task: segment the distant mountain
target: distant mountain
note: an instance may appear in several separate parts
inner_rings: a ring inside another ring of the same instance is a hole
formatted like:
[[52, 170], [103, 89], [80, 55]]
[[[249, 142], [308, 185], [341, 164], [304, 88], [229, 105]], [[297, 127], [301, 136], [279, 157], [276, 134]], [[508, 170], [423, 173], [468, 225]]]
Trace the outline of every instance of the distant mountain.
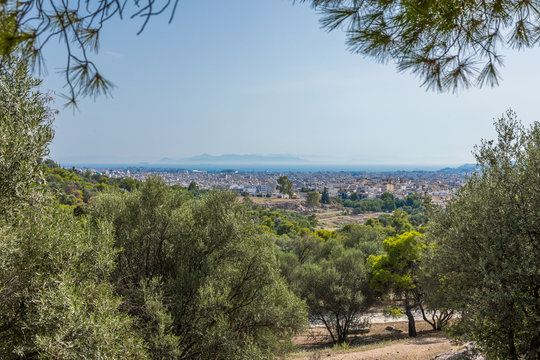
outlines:
[[468, 171], [466, 172], [473, 171], [477, 168], [477, 165], [475, 164], [465, 164], [458, 167], [457, 170], [464, 171]]
[[460, 166], [455, 168], [444, 168], [437, 171], [441, 172], [470, 172], [475, 171], [477, 167], [476, 164], [464, 164]]
[[170, 158], [163, 158], [159, 161], [162, 163], [171, 163], [182, 164], [187, 163], [210, 164], [254, 164], [267, 163], [276, 164], [293, 163], [298, 164], [307, 162], [306, 160], [296, 156], [275, 154], [268, 155], [248, 154], [236, 154], [212, 155], [205, 153], [197, 156], [175, 160]]

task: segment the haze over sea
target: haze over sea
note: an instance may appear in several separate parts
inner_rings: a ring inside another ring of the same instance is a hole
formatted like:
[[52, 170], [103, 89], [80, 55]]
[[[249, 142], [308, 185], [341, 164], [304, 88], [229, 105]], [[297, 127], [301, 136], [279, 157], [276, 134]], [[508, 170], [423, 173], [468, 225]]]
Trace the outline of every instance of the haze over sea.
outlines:
[[130, 168], [165, 169], [183, 169], [188, 170], [215, 171], [236, 170], [244, 172], [322, 172], [326, 171], [333, 172], [338, 172], [342, 171], [349, 172], [385, 172], [408, 171], [436, 171], [445, 168], [455, 168], [460, 166], [456, 164], [440, 165], [412, 164], [390, 164], [382, 165], [368, 164], [364, 165], [360, 164], [356, 165], [336, 164], [175, 164], [147, 163], [142, 163], [132, 164], [102, 164], [62, 163], [61, 165], [65, 167], [71, 167], [103, 169]]

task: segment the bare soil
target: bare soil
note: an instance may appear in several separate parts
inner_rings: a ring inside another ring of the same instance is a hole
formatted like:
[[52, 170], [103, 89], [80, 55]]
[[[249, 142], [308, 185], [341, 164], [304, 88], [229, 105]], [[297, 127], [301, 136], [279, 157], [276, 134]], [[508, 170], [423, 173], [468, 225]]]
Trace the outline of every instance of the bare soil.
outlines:
[[304, 213], [312, 213], [316, 214], [319, 224], [319, 228], [330, 230], [335, 230], [345, 225], [353, 223], [362, 224], [369, 218], [376, 218], [382, 214], [377, 212], [361, 214], [352, 214], [351, 209], [347, 209], [333, 205], [322, 205], [318, 207], [308, 207], [304, 199], [282, 199], [258, 197], [250, 197], [250, 200], [257, 204], [261, 205], [266, 208], [279, 209]]
[[[293, 358], [299, 360], [323, 359], [338, 360], [353, 360], [357, 359], [378, 360], [404, 359], [411, 360], [427, 360], [438, 354], [447, 352], [458, 347], [451, 344], [448, 338], [441, 333], [432, 331], [430, 325], [419, 321], [416, 325], [418, 333], [417, 338], [409, 338], [407, 334], [407, 322], [390, 322], [371, 325], [370, 330], [367, 334], [356, 334], [350, 337], [350, 349], [334, 349], [326, 330], [319, 326], [310, 328], [307, 333], [295, 338], [294, 342], [302, 349], [309, 352]], [[386, 326], [391, 326], [403, 332], [393, 332], [386, 330]]]
[[353, 223], [358, 224], [362, 224], [370, 218], [376, 218], [384, 213], [377, 212], [361, 214], [354, 214], [347, 212], [343, 210], [333, 209], [324, 209], [316, 213], [317, 218], [319, 222], [319, 226], [325, 229], [330, 230], [335, 230], [345, 225]]

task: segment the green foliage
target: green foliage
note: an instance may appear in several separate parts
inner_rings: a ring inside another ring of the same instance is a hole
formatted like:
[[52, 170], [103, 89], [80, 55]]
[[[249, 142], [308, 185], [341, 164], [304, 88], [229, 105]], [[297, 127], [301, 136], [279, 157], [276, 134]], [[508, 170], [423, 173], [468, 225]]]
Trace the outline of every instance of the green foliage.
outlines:
[[45, 106], [47, 101], [33, 89], [38, 83], [27, 75], [25, 65], [21, 62], [11, 59], [9, 63], [2, 63], [0, 77], [0, 172], [0, 211], [2, 215], [0, 219], [0, 346], [0, 359], [50, 359], [54, 358], [75, 359], [87, 358], [146, 359], [146, 354], [142, 342], [132, 330], [133, 321], [120, 311], [120, 302], [107, 278], [115, 265], [114, 261], [116, 253], [112, 247], [111, 230], [107, 223], [97, 222], [92, 224], [74, 218], [72, 211], [59, 208], [51, 203], [39, 183], [44, 181], [42, 172], [43, 166], [50, 166], [51, 162], [40, 163], [41, 158], [48, 152], [47, 146], [52, 138], [50, 111]]
[[325, 187], [321, 196], [321, 201], [319, 201], [323, 204], [330, 204], [330, 198], [328, 190], [329, 189]]
[[237, 202], [234, 194], [214, 191], [194, 200], [185, 192], [180, 192], [165, 185], [159, 178], [148, 179], [139, 190], [127, 195], [110, 195], [100, 198], [91, 209], [95, 218], [104, 217], [114, 224], [116, 245], [120, 250], [119, 265], [112, 276], [117, 288], [124, 298], [124, 308], [138, 320], [137, 329], [150, 348], [153, 358], [179, 358], [216, 359], [271, 358], [281, 351], [287, 340], [304, 325], [306, 317], [303, 304], [288, 289], [279, 272], [271, 235], [260, 230], [250, 220], [250, 215], [245, 206]]
[[277, 237], [278, 257], [282, 274], [289, 282], [289, 286], [307, 302], [311, 320], [325, 325], [335, 343], [343, 343], [351, 331], [368, 326], [367, 318], [363, 316], [372, 301], [372, 293], [369, 286], [369, 266], [366, 266], [366, 258], [371, 254], [380, 254], [382, 250], [382, 242], [385, 236], [383, 231], [377, 228], [355, 224], [345, 226], [339, 231], [318, 230], [312, 231], [307, 230], [298, 234], [284, 235]]
[[292, 196], [292, 188], [293, 184], [291, 180], [288, 178], [289, 177], [285, 175], [280, 177], [277, 181], [278, 184], [277, 188], [282, 194]]
[[379, 229], [369, 226], [354, 224], [350, 224], [343, 227], [339, 232], [343, 240], [343, 245], [347, 248], [355, 248], [361, 250], [363, 254], [372, 255], [378, 255], [382, 253], [382, 244], [385, 238], [385, 233]]
[[332, 238], [336, 238], [338, 234], [336, 232], [328, 230], [320, 229], [321, 230], [316, 230], [315, 233], [316, 236], [323, 240], [328, 240]]
[[346, 342], [350, 331], [366, 327], [369, 319], [363, 316], [369, 308], [372, 299], [369, 284], [369, 270], [365, 263], [365, 255], [358, 249], [347, 249], [337, 240], [332, 240], [324, 244], [320, 258], [316, 261], [308, 262], [298, 268], [296, 275], [298, 292], [309, 306], [310, 319], [324, 324], [335, 344]]
[[192, 183], [191, 181], [188, 187], [188, 191], [192, 192], [194, 193], [198, 191], [199, 189], [198, 184], [197, 186], [196, 182], [192, 181]]
[[16, 222], [1, 222], [0, 227], [0, 328], [0, 358], [5, 359], [28, 358], [84, 358], [145, 359], [146, 355], [141, 342], [131, 329], [133, 324], [129, 318], [120, 312], [120, 299], [115, 296], [107, 277], [115, 266], [114, 260], [116, 253], [112, 247], [111, 229], [106, 223], [97, 223], [92, 225], [85, 221], [76, 220], [69, 211], [49, 205], [41, 208], [33, 208], [22, 212]]
[[412, 310], [420, 306], [422, 301], [417, 290], [417, 270], [422, 252], [426, 246], [424, 241], [424, 237], [419, 233], [413, 231], [404, 233], [396, 236], [387, 238], [383, 243], [385, 254], [377, 256], [371, 255], [368, 260], [371, 265], [373, 273], [371, 280], [371, 287], [380, 294], [392, 294], [402, 298], [402, 306], [409, 321], [409, 336], [416, 336], [415, 320], [412, 314]]
[[387, 238], [383, 243], [385, 254], [378, 256], [370, 256], [369, 260], [373, 269], [373, 277], [371, 280], [372, 287], [378, 291], [386, 291], [389, 287], [396, 291], [404, 291], [414, 289], [413, 274], [416, 264], [420, 259], [421, 252], [425, 245], [422, 239], [422, 235], [417, 232], [408, 232], [403, 234]]
[[398, 318], [404, 315], [402, 309], [398, 308], [394, 306], [393, 306], [383, 309], [383, 314], [385, 317]]
[[320, 195], [318, 192], [314, 191], [309, 191], [307, 194], [307, 202], [308, 206], [315, 207], [319, 205]]
[[515, 48], [520, 49], [537, 46], [540, 21], [538, 13], [538, 4], [534, 2], [517, 2], [510, 0], [488, 2], [443, 0], [419, 3], [415, 1], [395, 1], [371, 2], [352, 0], [301, 0], [309, 2], [323, 15], [321, 25], [328, 30], [343, 29], [347, 32], [347, 43], [352, 52], [370, 56], [382, 61], [395, 60], [399, 71], [409, 71], [420, 77], [423, 86], [439, 91], [444, 90], [455, 90], [473, 85], [497, 85], [499, 80], [498, 67], [504, 64], [499, 49], [506, 48]]
[[53, 160], [46, 160], [44, 164], [48, 165], [44, 168], [44, 174], [48, 188], [57, 199], [60, 204], [74, 206], [87, 205], [90, 201], [101, 193], [118, 192], [130, 192], [135, 190], [141, 185], [140, 181], [129, 177], [123, 178], [108, 178], [106, 175], [92, 174], [88, 171], [84, 172], [74, 168], [68, 169], [61, 168]]
[[307, 229], [312, 232], [317, 224], [317, 220], [316, 217], [311, 215], [307, 217], [297, 212], [288, 212], [283, 210], [269, 209], [264, 209], [261, 207], [255, 207], [251, 212], [253, 218], [268, 229], [271, 232], [278, 235], [287, 235], [293, 237], [299, 235]]
[[353, 193], [349, 199], [339, 200], [345, 207], [354, 208], [353, 213], [378, 212], [391, 212], [397, 209], [404, 211], [411, 215], [419, 215], [414, 218], [415, 226], [423, 225], [427, 223], [427, 216], [425, 216], [426, 208], [423, 199], [417, 194], [410, 194], [401, 200], [388, 193], [383, 193], [379, 198], [371, 199], [360, 199], [356, 193]]
[[22, 204], [35, 203], [39, 198], [38, 183], [43, 183], [40, 160], [48, 154], [48, 144], [52, 141], [53, 131], [51, 126], [53, 113], [48, 107], [49, 98], [38, 92], [36, 88], [40, 82], [30, 77], [27, 73], [27, 65], [22, 61], [10, 57], [9, 61], [0, 63], [0, 215], [4, 215]]
[[[294, 263], [301, 264], [311, 259], [318, 253], [324, 242], [324, 240], [310, 232], [302, 235], [294, 237], [282, 236], [276, 239], [276, 243], [280, 249], [288, 254], [293, 254], [295, 259]], [[287, 259], [289, 265], [294, 261], [291, 259]], [[286, 272], [290, 274], [290, 271]]]
[[505, 115], [495, 122], [497, 141], [483, 141], [474, 151], [480, 171], [473, 174], [452, 200], [435, 214], [429, 237], [435, 241], [435, 253], [430, 265], [438, 275], [438, 279], [449, 302], [461, 314], [452, 328], [455, 334], [474, 341], [491, 358], [516, 359], [520, 358], [537, 359], [540, 355], [540, 264], [539, 236], [540, 232], [540, 203], [538, 193], [540, 186], [540, 125], [537, 121], [527, 130], [521, 125], [512, 111], [508, 111]]
[[118, 184], [118, 187], [125, 190], [129, 192], [131, 192], [137, 189], [140, 186], [141, 182], [132, 178], [126, 177], [127, 178], [122, 178]]
[[[409, 221], [409, 215], [403, 211], [399, 210], [395, 210], [391, 215], [385, 214], [379, 216], [376, 220], [371, 218], [366, 221], [365, 225], [377, 228], [383, 231], [389, 236], [393, 236], [405, 233], [413, 230], [413, 226]], [[421, 227], [419, 230], [423, 230]]]

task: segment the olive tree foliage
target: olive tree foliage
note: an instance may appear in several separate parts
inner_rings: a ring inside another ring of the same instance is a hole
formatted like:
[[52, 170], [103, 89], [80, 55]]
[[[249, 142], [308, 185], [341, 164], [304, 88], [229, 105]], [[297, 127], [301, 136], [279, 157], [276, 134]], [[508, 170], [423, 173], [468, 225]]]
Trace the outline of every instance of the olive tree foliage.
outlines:
[[23, 204], [31, 204], [37, 202], [40, 197], [36, 187], [39, 183], [43, 181], [40, 169], [40, 160], [48, 154], [48, 145], [52, 140], [54, 133], [52, 128], [53, 112], [48, 106], [50, 99], [38, 91], [39, 82], [28, 75], [26, 62], [10, 57], [10, 61], [0, 64], [0, 216], [5, 216]]
[[385, 233], [380, 229], [369, 226], [357, 224], [348, 224], [339, 229], [343, 240], [343, 245], [347, 248], [354, 248], [362, 251], [363, 254], [368, 255], [381, 255], [383, 252], [383, 242], [385, 239]]
[[35, 88], [38, 82], [29, 77], [24, 62], [13, 59], [0, 67], [0, 201], [0, 322], [0, 359], [50, 359], [54, 358], [73, 359], [99, 359], [108, 358], [121, 359], [146, 358], [146, 352], [141, 341], [132, 330], [132, 321], [119, 310], [120, 301], [107, 279], [115, 265], [115, 252], [112, 246], [111, 227], [99, 221], [92, 225], [73, 216], [72, 211], [60, 209], [37, 184], [43, 181], [39, 163], [48, 151], [47, 146], [53, 136], [51, 127], [52, 113], [47, 106], [47, 100]]
[[455, 317], [456, 313], [449, 299], [453, 296], [447, 292], [450, 290], [442, 284], [436, 270], [431, 263], [436, 249], [432, 244], [428, 244], [421, 255], [419, 267], [416, 276], [415, 296], [419, 303], [419, 309], [424, 320], [432, 326], [433, 330], [446, 330], [451, 320]]
[[22, 211], [16, 221], [0, 222], [0, 319], [0, 358], [5, 359], [135, 359], [147, 359], [146, 353], [141, 341], [132, 330], [133, 321], [120, 311], [121, 300], [115, 294], [107, 279], [115, 265], [115, 253], [112, 247], [111, 227], [102, 222], [91, 226], [88, 222], [75, 219], [71, 212], [49, 204], [39, 208], [30, 208]]
[[536, 121], [527, 129], [518, 121], [514, 112], [509, 111], [494, 123], [498, 139], [481, 142], [474, 152], [480, 170], [473, 174], [446, 207], [437, 211], [434, 215], [430, 236], [435, 243], [435, 252], [431, 266], [438, 275], [439, 282], [444, 288], [447, 299], [460, 315], [452, 326], [454, 334], [474, 341], [489, 357], [511, 359], [538, 359], [540, 355], [540, 200], [538, 192], [540, 185], [540, 124]]
[[373, 299], [369, 284], [370, 272], [365, 260], [366, 254], [358, 249], [344, 247], [340, 240], [332, 239], [326, 242], [316, 257], [310, 261], [297, 268], [295, 275], [295, 286], [298, 292], [306, 302], [309, 308], [309, 314], [311, 322], [320, 323], [326, 327], [334, 343], [343, 343], [347, 341], [349, 335], [354, 332], [369, 327], [369, 318], [365, 316], [371, 304]]
[[140, 189], [130, 194], [103, 197], [92, 206], [91, 215], [94, 219], [104, 218], [112, 222], [115, 230], [115, 241], [119, 254], [118, 266], [112, 276], [117, 290], [124, 298], [123, 308], [136, 319], [138, 332], [145, 340], [154, 359], [239, 359], [272, 358], [279, 353], [289, 338], [303, 326], [307, 317], [302, 302], [290, 292], [280, 275], [271, 236], [260, 229], [251, 221], [246, 207], [237, 202], [234, 194], [215, 191], [193, 199], [188, 192], [171, 188], [156, 177], [146, 181]]
[[372, 255], [381, 254], [384, 234], [381, 230], [368, 226], [356, 224], [350, 224], [343, 227], [336, 236], [322, 238], [311, 234], [305, 234], [295, 237], [281, 236], [275, 241], [278, 248], [278, 255], [282, 273], [288, 281], [291, 288], [306, 301], [309, 309], [310, 321], [324, 325], [335, 343], [342, 343], [348, 341], [348, 336], [369, 326], [369, 318], [366, 313], [373, 300], [373, 293], [370, 288], [369, 283], [371, 270], [365, 259]]
[[453, 0], [411, 0], [405, 1], [383, 0], [300, 0], [296, 2], [308, 2], [322, 14], [321, 24], [326, 30], [345, 29], [347, 36], [347, 44], [352, 52], [370, 56], [380, 61], [394, 61], [399, 71], [409, 71], [418, 76], [426, 88], [441, 91], [465, 88], [471, 85], [481, 86], [485, 85], [494, 86], [500, 81], [498, 69], [503, 63], [500, 51], [504, 48], [522, 49], [538, 46], [540, 41], [540, 4], [534, 1], [501, 0], [497, 1]]

